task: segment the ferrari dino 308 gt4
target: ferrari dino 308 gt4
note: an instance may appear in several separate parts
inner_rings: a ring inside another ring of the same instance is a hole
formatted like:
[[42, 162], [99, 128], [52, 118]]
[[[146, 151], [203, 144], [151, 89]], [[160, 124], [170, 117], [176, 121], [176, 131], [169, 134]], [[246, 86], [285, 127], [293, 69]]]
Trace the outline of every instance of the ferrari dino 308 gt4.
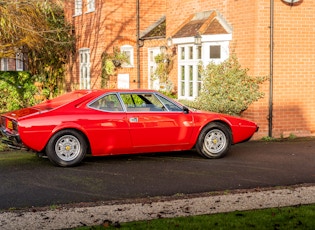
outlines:
[[229, 150], [231, 145], [249, 140], [258, 129], [257, 125], [250, 121], [237, 117], [216, 113], [195, 110], [188, 108], [156, 91], [150, 90], [78, 90], [52, 99], [31, 107], [5, 113], [1, 115], [1, 134], [2, 142], [7, 144], [11, 147], [22, 149], [26, 148], [42, 154], [46, 154], [50, 161], [56, 165], [63, 166], [73, 166], [79, 164], [88, 153], [94, 156], [174, 151], [187, 150], [195, 148], [200, 155], [207, 158], [222, 158]]

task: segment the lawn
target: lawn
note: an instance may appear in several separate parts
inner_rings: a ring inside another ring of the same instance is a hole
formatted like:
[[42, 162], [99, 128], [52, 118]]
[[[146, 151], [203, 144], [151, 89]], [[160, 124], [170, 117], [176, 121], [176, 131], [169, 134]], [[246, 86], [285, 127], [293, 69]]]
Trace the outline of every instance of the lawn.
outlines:
[[124, 223], [113, 223], [105, 222], [104, 224], [96, 226], [75, 228], [77, 230], [85, 230], [92, 229], [99, 230], [104, 229], [108, 230], [112, 229], [147, 230], [167, 230], [178, 229], [182, 230], [189, 229], [199, 230], [210, 229], [218, 229], [223, 230], [240, 229], [242, 230], [247, 229], [272, 230], [303, 229], [307, 230], [311, 229], [315, 229], [315, 205], [303, 205], [305, 206], [300, 206], [280, 208], [276, 208], [248, 211], [237, 211], [228, 213], [224, 213], [207, 215], [186, 217], [166, 219], [159, 219], [144, 221]]

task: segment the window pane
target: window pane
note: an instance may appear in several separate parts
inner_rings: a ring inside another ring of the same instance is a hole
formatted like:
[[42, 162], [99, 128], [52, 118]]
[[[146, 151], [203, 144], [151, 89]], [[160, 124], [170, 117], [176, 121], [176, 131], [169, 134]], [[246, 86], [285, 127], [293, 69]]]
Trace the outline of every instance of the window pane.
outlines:
[[181, 66], [181, 80], [184, 81], [185, 79], [185, 66]]
[[90, 87], [90, 67], [89, 50], [85, 50], [85, 49], [80, 51], [80, 88], [83, 89], [89, 89]]
[[183, 47], [181, 47], [180, 51], [181, 57], [180, 55], [181, 60], [184, 60], [185, 58], [185, 48]]
[[[133, 57], [134, 52], [133, 51], [133, 47], [129, 45], [125, 45], [121, 47], [120, 46], [120, 51], [125, 54], [127, 58], [126, 62], [122, 63], [121, 62], [122, 66], [123, 67], [129, 67], [133, 66], [134, 62]], [[154, 60], [154, 56], [153, 54], [152, 60]]]
[[182, 111], [182, 108], [181, 108], [177, 105], [163, 97], [159, 96], [158, 97], [169, 111]]
[[221, 46], [219, 45], [215, 45], [217, 46], [210, 46], [210, 59], [220, 59], [221, 57]]
[[109, 111], [123, 111], [122, 107], [120, 103], [120, 102], [115, 94], [110, 94], [112, 95], [108, 95], [96, 101], [91, 104], [90, 103], [90, 107], [92, 107], [100, 110]]
[[181, 82], [181, 87], [180, 85], [181, 89], [181, 96], [185, 96], [185, 86], [184, 82]]
[[150, 62], [154, 62], [154, 55], [153, 51], [150, 51], [150, 55], [149, 53], [150, 58], [149, 56]]
[[83, 14], [82, 13], [82, 0], [75, 0], [75, 15]]
[[188, 59], [193, 59], [193, 48], [194, 47], [190, 46], [188, 48]]
[[94, 11], [95, 9], [95, 4], [94, 0], [88, 0], [88, 11]]
[[193, 66], [189, 66], [189, 96], [192, 97], [193, 95]]
[[197, 74], [198, 75], [197, 86], [197, 96], [201, 95], [200, 94], [201, 89], [202, 85], [202, 78], [200, 72], [199, 74], [199, 70]]
[[142, 94], [138, 94], [134, 93], [135, 94], [121, 94], [121, 97], [127, 109], [127, 111], [163, 111], [164, 106], [161, 102], [161, 101], [157, 99], [155, 95], [151, 93]]
[[198, 59], [200, 60], [202, 56], [202, 46], [196, 46], [197, 58]]
[[189, 68], [189, 80], [192, 81], [193, 81], [193, 66], [190, 65]]

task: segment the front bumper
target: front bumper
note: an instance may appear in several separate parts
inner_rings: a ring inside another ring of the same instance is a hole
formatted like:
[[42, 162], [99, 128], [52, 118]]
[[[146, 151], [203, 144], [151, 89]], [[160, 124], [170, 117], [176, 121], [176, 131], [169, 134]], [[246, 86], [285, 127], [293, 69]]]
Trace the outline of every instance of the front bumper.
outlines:
[[18, 134], [14, 134], [10, 133], [5, 129], [2, 126], [0, 129], [0, 136], [1, 142], [5, 144], [10, 148], [22, 150], [20, 149], [27, 149], [23, 144]]

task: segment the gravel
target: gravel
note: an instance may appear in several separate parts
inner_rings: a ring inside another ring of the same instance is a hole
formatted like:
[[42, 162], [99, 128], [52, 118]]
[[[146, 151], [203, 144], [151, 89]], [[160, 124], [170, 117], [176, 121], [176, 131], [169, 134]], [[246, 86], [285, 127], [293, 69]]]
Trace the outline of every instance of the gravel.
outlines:
[[105, 202], [101, 203], [84, 203], [67, 205], [36, 208], [17, 210], [4, 211], [0, 212], [0, 229], [4, 230], [21, 229], [67, 229], [82, 226], [91, 226], [106, 223], [125, 222], [165, 218], [229, 212], [239, 210], [248, 210], [311, 204], [315, 204], [315, 185], [302, 185], [284, 188], [274, 189], [263, 189], [239, 190], [224, 192], [210, 193], [190, 195], [178, 195], [171, 197], [160, 197], [143, 199]]

